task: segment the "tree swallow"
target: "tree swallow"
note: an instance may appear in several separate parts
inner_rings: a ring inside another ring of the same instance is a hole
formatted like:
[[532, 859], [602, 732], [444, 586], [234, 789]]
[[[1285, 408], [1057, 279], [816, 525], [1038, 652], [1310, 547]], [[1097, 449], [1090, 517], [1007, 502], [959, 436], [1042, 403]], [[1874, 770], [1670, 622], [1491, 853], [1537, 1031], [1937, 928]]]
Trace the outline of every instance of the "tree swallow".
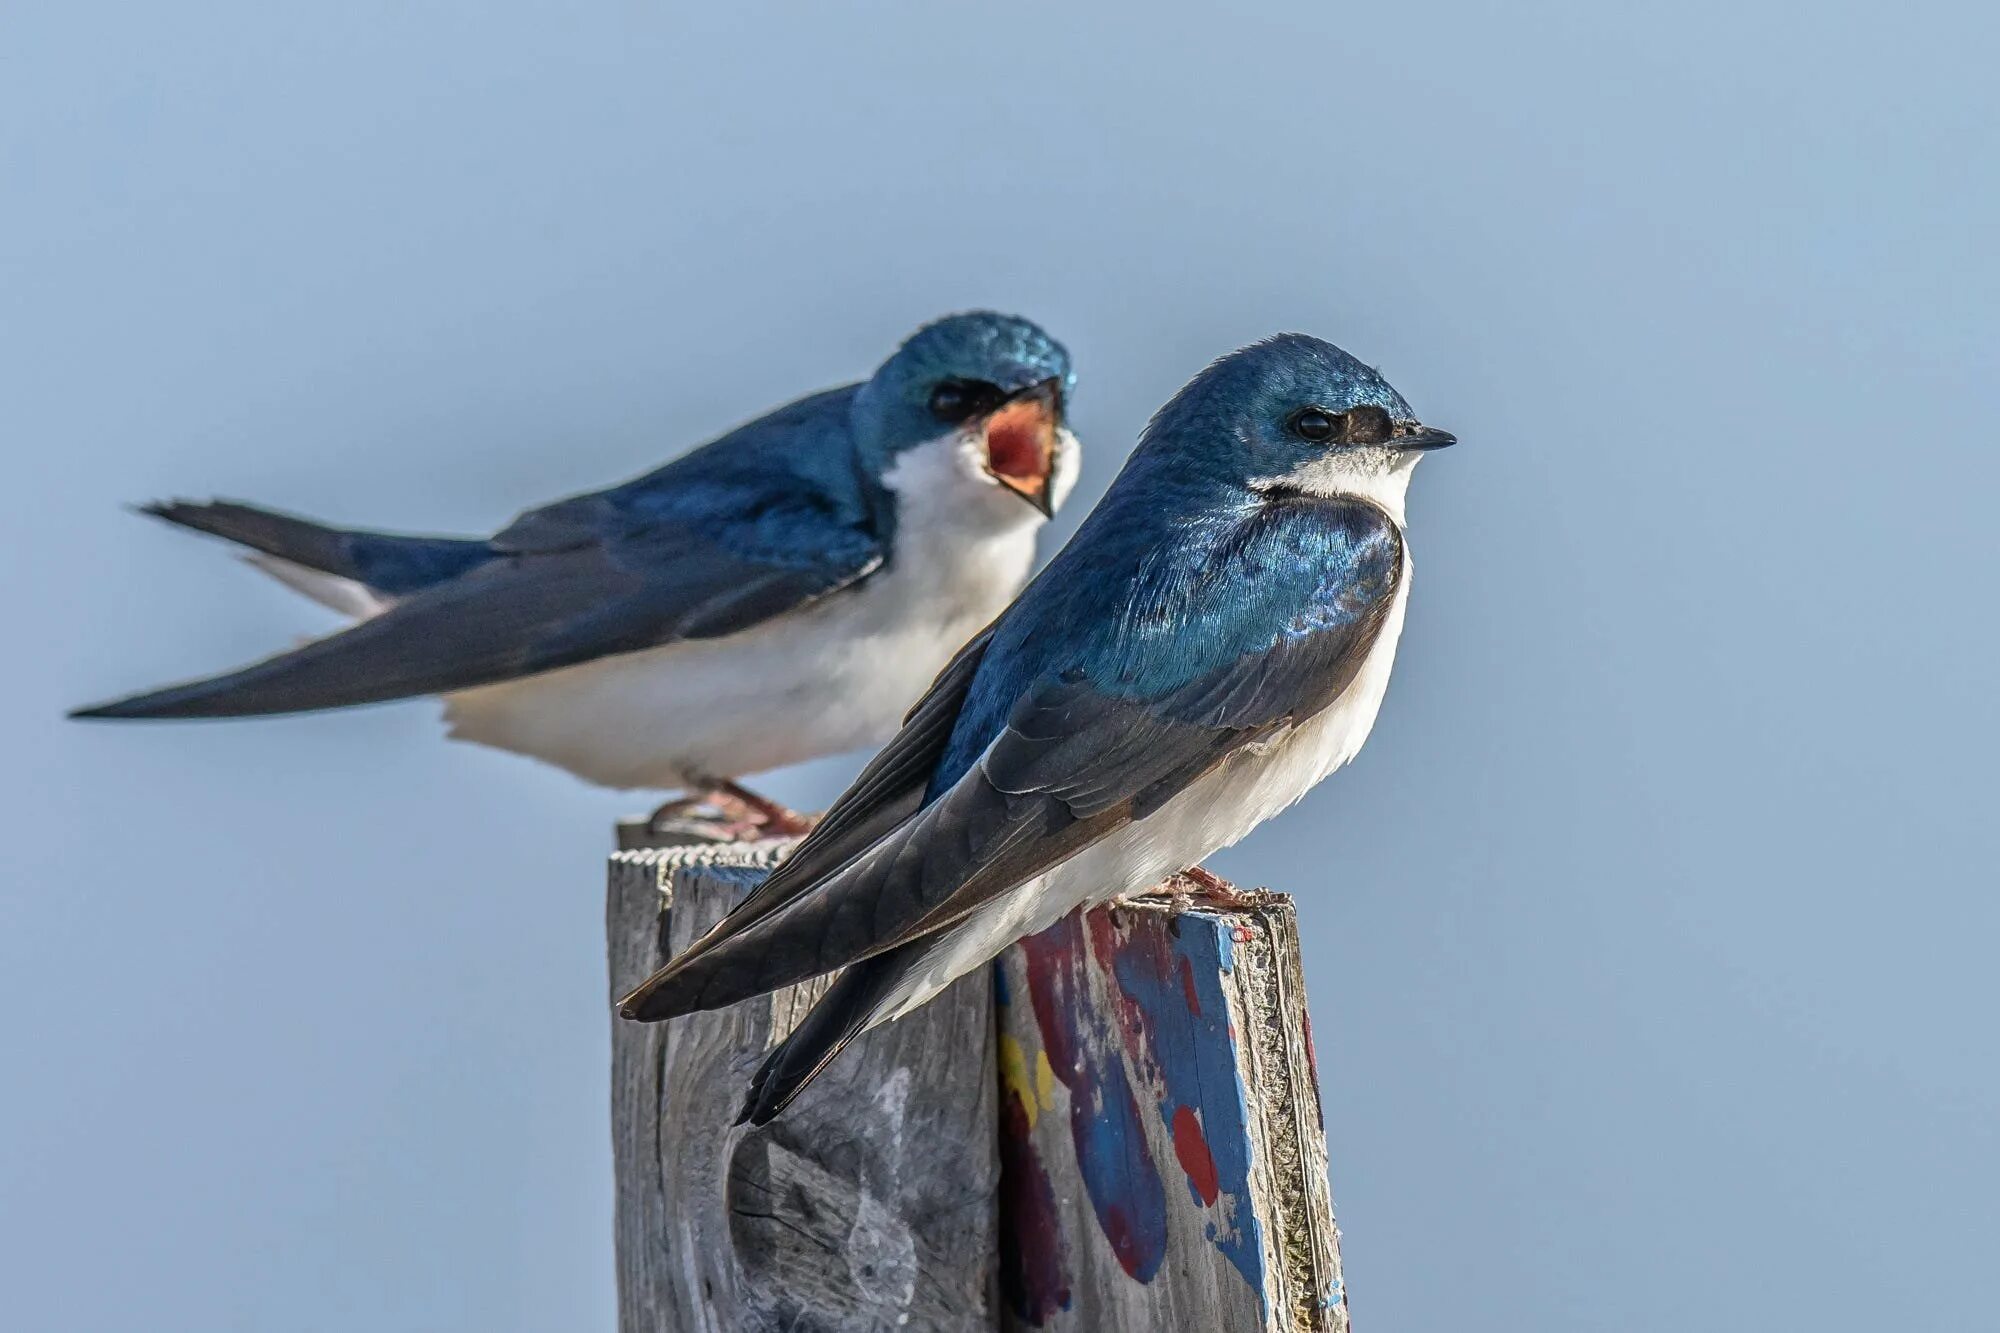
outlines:
[[1289, 333], [1235, 352], [1205, 369], [1156, 415], [1113, 486], [1066, 547], [994, 624], [965, 646], [906, 718], [903, 728], [788, 859], [720, 924], [620, 1002], [622, 1016], [647, 1022], [721, 1006], [843, 967], [845, 972], [757, 1073], [742, 1118], [768, 1122], [858, 1034], [921, 1006], [950, 982], [1077, 907], [1145, 889], [1243, 837], [1357, 754], [1384, 697], [1411, 580], [1402, 513], [1415, 460], [1455, 439], [1419, 424], [1407, 403], [1377, 372], [1325, 341]]
[[865, 382], [814, 394], [746, 424], [643, 477], [528, 511], [489, 539], [461, 539], [343, 530], [234, 502], [152, 504], [145, 512], [250, 547], [249, 561], [304, 594], [357, 619], [352, 627], [234, 672], [75, 711], [86, 718], [198, 718], [290, 713], [441, 694], [451, 736], [539, 758], [604, 787], [704, 792], [768, 825], [789, 826], [789, 813], [735, 785], [734, 778], [882, 742], [954, 650], [1002, 610], [1030, 573], [1036, 532], [1074, 485], [1079, 448], [1064, 419], [1074, 379], [1068, 352], [1033, 322], [985, 311], [946, 317], [917, 331]]

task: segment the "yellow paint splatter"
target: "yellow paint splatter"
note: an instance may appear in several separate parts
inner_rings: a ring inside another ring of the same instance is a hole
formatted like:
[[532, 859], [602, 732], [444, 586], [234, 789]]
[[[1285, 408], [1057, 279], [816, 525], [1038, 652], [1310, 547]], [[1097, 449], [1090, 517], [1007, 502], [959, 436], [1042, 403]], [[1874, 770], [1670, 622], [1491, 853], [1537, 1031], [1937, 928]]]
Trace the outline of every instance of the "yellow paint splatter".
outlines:
[[[999, 1064], [1003, 1088], [1018, 1098], [1025, 1111], [1029, 1128], [1033, 1129], [1039, 1111], [1035, 1086], [1031, 1083], [1025, 1053], [1018, 1039], [1009, 1034], [1001, 1034], [999, 1046]], [[1037, 1052], [1038, 1074], [1049, 1068], [1045, 1053]], [[1042, 1100], [1041, 1105], [1046, 1106], [1049, 1102]]]
[[[1052, 1069], [1045, 1050], [1037, 1050], [1035, 1077], [1037, 1096], [1042, 1109], [1054, 1109], [1053, 1089], [1055, 1080]], [[1033, 1115], [1031, 1110], [1031, 1125]]]

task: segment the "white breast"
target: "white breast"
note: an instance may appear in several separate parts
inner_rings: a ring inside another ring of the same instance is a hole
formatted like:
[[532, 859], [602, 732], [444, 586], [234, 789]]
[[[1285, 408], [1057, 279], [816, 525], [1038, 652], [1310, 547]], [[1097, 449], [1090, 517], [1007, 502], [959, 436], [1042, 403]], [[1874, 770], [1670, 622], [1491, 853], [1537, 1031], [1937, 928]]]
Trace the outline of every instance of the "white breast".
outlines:
[[[882, 743], [956, 650], [1005, 608], [1031, 571], [1039, 514], [983, 475], [963, 438], [952, 436], [907, 450], [884, 480], [898, 498], [898, 529], [891, 563], [855, 587], [739, 634], [641, 651], [445, 696], [449, 735], [543, 759], [602, 786], [669, 790], [745, 775]], [[1059, 496], [1074, 479], [1073, 444], [1069, 479], [1058, 476]]]

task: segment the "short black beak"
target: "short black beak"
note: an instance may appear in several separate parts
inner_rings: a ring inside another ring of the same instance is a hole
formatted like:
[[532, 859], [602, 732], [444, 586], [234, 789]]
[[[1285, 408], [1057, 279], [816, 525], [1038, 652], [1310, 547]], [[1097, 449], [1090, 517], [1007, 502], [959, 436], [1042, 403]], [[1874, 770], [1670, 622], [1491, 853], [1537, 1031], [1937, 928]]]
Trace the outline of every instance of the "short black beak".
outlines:
[[1456, 437], [1448, 432], [1411, 423], [1407, 426], [1399, 426], [1389, 442], [1391, 447], [1401, 451], [1418, 452], [1446, 448], [1457, 443]]
[[1063, 417], [1063, 381], [1059, 376], [1034, 383], [1007, 395], [1005, 402], [1035, 401], [1046, 405], [1053, 420], [1059, 425]]

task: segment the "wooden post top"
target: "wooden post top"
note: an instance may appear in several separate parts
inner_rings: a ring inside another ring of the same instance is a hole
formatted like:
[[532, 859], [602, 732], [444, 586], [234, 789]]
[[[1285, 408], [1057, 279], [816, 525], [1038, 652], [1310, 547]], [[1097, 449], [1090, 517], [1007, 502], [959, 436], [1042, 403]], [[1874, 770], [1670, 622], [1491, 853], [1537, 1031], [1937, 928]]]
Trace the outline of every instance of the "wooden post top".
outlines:
[[[1347, 1319], [1293, 904], [1281, 893], [1240, 893], [1207, 876], [1070, 917], [1006, 950], [987, 975], [967, 975], [934, 1004], [864, 1036], [783, 1116], [760, 1132], [731, 1127], [751, 1069], [825, 988], [825, 978], [719, 1011], [650, 1026], [614, 1020], [614, 1133], [618, 1160], [621, 1329], [626, 1333], [862, 1333], [878, 1329], [1045, 1330], [1049, 1333], [1346, 1333]], [[783, 856], [785, 842], [659, 846], [660, 837], [635, 820], [621, 826], [608, 917], [614, 995], [705, 929]]]

